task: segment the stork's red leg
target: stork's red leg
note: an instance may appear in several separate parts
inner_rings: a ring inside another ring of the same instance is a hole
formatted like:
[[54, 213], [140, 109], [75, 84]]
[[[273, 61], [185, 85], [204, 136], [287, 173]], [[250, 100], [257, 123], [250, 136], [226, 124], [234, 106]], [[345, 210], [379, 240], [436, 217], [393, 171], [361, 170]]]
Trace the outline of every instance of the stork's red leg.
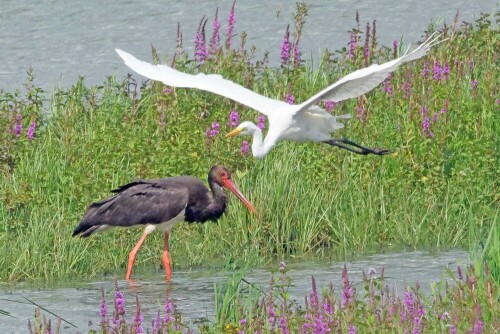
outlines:
[[171, 264], [169, 256], [169, 234], [168, 232], [164, 232], [164, 243], [163, 258], [162, 258], [166, 273], [166, 280], [168, 283], [171, 279]]
[[136, 255], [138, 251], [144, 242], [146, 238], [149, 233], [146, 232], [145, 231], [139, 240], [129, 254], [128, 259], [128, 264], [126, 276], [126, 280], [130, 280], [130, 278], [132, 271], [133, 265], [135, 261], [136, 257]]

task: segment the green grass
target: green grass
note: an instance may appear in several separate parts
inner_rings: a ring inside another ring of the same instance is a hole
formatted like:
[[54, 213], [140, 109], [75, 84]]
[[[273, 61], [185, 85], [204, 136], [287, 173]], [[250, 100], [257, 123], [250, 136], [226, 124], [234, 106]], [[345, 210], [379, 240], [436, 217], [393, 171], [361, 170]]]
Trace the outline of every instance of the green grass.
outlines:
[[[172, 232], [171, 245], [174, 266], [213, 265], [238, 261], [264, 262], [275, 257], [327, 256], [348, 257], [375, 249], [397, 247], [413, 249], [475, 248], [486, 245], [480, 255], [488, 260], [495, 277], [500, 278], [498, 261], [499, 181], [499, 80], [497, 52], [498, 31], [483, 17], [473, 26], [455, 27], [444, 34], [451, 39], [434, 48], [426, 58], [403, 66], [392, 76], [393, 98], [379, 87], [359, 100], [346, 101], [335, 108], [334, 114], [355, 113], [361, 103], [366, 112], [361, 120], [353, 117], [339, 134], [370, 147], [383, 147], [395, 150], [394, 154], [382, 157], [361, 156], [320, 144], [280, 143], [263, 161], [241, 156], [239, 149], [242, 139], [226, 140], [220, 134], [207, 146], [204, 132], [215, 121], [220, 121], [222, 134], [230, 130], [226, 124], [230, 110], [236, 107], [243, 120], [256, 120], [256, 113], [220, 97], [194, 90], [176, 89], [167, 94], [160, 83], [141, 84], [111, 77], [99, 87], [87, 87], [82, 78], [72, 88], [59, 90], [43, 105], [44, 92], [33, 86], [31, 73], [23, 92], [0, 92], [0, 124], [2, 128], [0, 168], [3, 181], [0, 188], [0, 280], [55, 280], [62, 277], [87, 276], [124, 271], [128, 252], [141, 233], [136, 230], [116, 230], [84, 240], [70, 237], [89, 203], [108, 196], [110, 190], [135, 178], [152, 178], [188, 174], [205, 179], [210, 166], [219, 162], [234, 171], [236, 181], [260, 213], [254, 217], [232, 197], [228, 213], [216, 224], [180, 225]], [[300, 102], [345, 74], [363, 66], [361, 47], [355, 60], [349, 60], [343, 51], [327, 55], [316, 70], [303, 63], [298, 66], [265, 67], [250, 59], [251, 53], [224, 49], [214, 58], [201, 65], [199, 71], [220, 73], [267, 96], [283, 99], [288, 90]], [[161, 266], [161, 235], [151, 235], [138, 257], [138, 267], [157, 268]], [[25, 132], [33, 119], [40, 123], [34, 141], [12, 133], [19, 112]], [[432, 138], [422, 133], [422, 106], [428, 107], [429, 117], [439, 113], [437, 122], [431, 122]], [[451, 66], [449, 77], [440, 81], [432, 79], [433, 62]], [[376, 46], [369, 62], [382, 62], [392, 58], [392, 51]], [[186, 58], [178, 58], [177, 68], [195, 73], [194, 63]], [[406, 82], [411, 83], [411, 95], [406, 97], [403, 88]], [[426, 61], [430, 70], [429, 78], [423, 78], [422, 73]]]

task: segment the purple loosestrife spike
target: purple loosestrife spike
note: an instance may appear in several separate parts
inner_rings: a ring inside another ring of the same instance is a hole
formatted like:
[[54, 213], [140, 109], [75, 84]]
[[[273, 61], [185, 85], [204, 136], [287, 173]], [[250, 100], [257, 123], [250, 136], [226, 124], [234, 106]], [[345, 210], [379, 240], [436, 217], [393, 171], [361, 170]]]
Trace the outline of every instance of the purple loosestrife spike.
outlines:
[[472, 331], [472, 334], [482, 334], [484, 329], [484, 325], [482, 321], [483, 320], [477, 320], [474, 324]]
[[227, 31], [226, 36], [226, 40], [225, 44], [227, 49], [230, 49], [231, 47], [231, 41], [233, 34], [234, 26], [236, 21], [235, 20], [234, 5], [235, 7], [235, 0], [232, 5], [232, 6], [228, 19]]
[[478, 84], [478, 80], [475, 79], [471, 81], [471, 90], [475, 90]]
[[152, 324], [152, 328], [153, 334], [158, 334], [158, 332], [160, 328], [161, 324], [160, 311], [158, 311], [157, 314], [154, 319]]
[[469, 64], [469, 68], [472, 72], [473, 71], [475, 67], [474, 60], [470, 60]]
[[195, 35], [195, 53], [194, 58], [196, 62], [204, 62], [208, 57], [208, 52], [206, 48], [205, 40], [204, 36], [202, 32], [198, 31]]
[[331, 100], [328, 100], [324, 101], [324, 106], [325, 110], [329, 113], [331, 113], [333, 109], [336, 105], [337, 103]]
[[279, 327], [281, 331], [282, 334], [290, 334], [289, 325], [288, 326], [288, 321], [285, 315], [282, 314], [279, 318]]
[[456, 326], [453, 324], [451, 324], [449, 328], [449, 334], [456, 334], [457, 332]]
[[354, 31], [351, 31], [350, 34], [349, 48], [348, 52], [348, 56], [350, 59], [354, 59], [356, 55], [356, 53], [355, 55], [356, 49], [357, 37]]
[[218, 19], [218, 9], [217, 7], [213, 24], [213, 32], [209, 45], [209, 54], [215, 54], [218, 49], [219, 49], [220, 45], [220, 27], [221, 25]]
[[439, 81], [442, 79], [442, 75], [443, 71], [441, 67], [439, 62], [438, 61], [434, 61], [433, 68], [433, 79], [437, 81]]
[[16, 137], [19, 137], [21, 134], [23, 129], [22, 122], [22, 117], [21, 113], [18, 113], [16, 117], [16, 124], [14, 128], [13, 132]]
[[368, 62], [370, 54], [369, 44], [370, 36], [370, 25], [367, 21], [366, 30], [365, 41], [364, 46], [364, 50], [363, 54], [364, 58], [365, 66], [368, 66]]
[[373, 276], [371, 275], [376, 275], [377, 272], [375, 268], [374, 267], [370, 267], [368, 271], [368, 275]]
[[290, 61], [291, 51], [292, 47], [289, 38], [289, 26], [287, 26], [286, 32], [281, 44], [280, 61], [282, 65], [288, 65]]
[[424, 66], [423, 68], [422, 75], [424, 79], [427, 79], [429, 75], [429, 71], [428, 62], [424, 62]]
[[248, 321], [244, 318], [242, 318], [239, 322], [240, 325], [245, 325], [247, 322]]
[[384, 79], [383, 86], [383, 88], [384, 92], [385, 92], [392, 98], [394, 94], [393, 92], [392, 81], [392, 76], [390, 73], [385, 81]]
[[143, 330], [142, 325], [144, 319], [142, 314], [141, 313], [141, 309], [140, 305], [137, 294], [136, 296], [136, 313], [133, 321], [133, 325], [135, 329], [135, 334], [143, 334]]
[[348, 334], [355, 334], [357, 333], [357, 329], [355, 325], [350, 325], [348, 328]]
[[450, 72], [450, 67], [448, 62], [447, 61], [444, 65], [443, 69], [442, 67], [442, 72], [446, 79], [448, 79]]
[[258, 118], [258, 122], [257, 127], [262, 130], [264, 130], [265, 126], [265, 116], [261, 115], [259, 115]]
[[230, 113], [229, 116], [229, 120], [228, 125], [232, 127], [234, 127], [238, 125], [239, 123], [239, 115], [237, 111], [233, 109]]
[[413, 313], [413, 297], [412, 293], [406, 290], [405, 289], [404, 296], [404, 302], [406, 309], [408, 312], [409, 313]]
[[314, 276], [312, 276], [312, 289], [310, 292], [310, 301], [311, 309], [316, 312], [318, 310], [319, 304], [319, 300], [317, 288]]
[[293, 57], [294, 65], [299, 65], [301, 61], [301, 52], [299, 47], [298, 42], [293, 44]]
[[241, 145], [240, 151], [243, 156], [247, 156], [249, 151], [249, 145], [248, 141], [244, 140]]
[[402, 88], [403, 88], [405, 98], [409, 98], [411, 95], [411, 83], [409, 81], [405, 81]]
[[175, 307], [171, 300], [167, 297], [164, 307], [164, 316], [163, 323], [165, 324], [172, 323], [175, 319], [174, 312], [175, 314]]
[[286, 265], [284, 261], [280, 261], [279, 266], [279, 271], [282, 273], [284, 273], [286, 269]]
[[437, 113], [433, 114], [432, 121], [434, 123], [436, 123], [438, 120], [439, 115], [440, 114]]
[[172, 89], [169, 87], [167, 87], [162, 91], [166, 94], [168, 94], [172, 92]]
[[218, 122], [216, 121], [217, 122], [213, 122], [211, 128], [207, 128], [206, 133], [206, 135], [207, 139], [211, 139], [215, 137], [215, 136], [219, 134], [220, 126]]
[[31, 142], [35, 137], [36, 123], [37, 122], [33, 121], [28, 129], [27, 133], [26, 131], [26, 136], [28, 136], [28, 138]]
[[397, 53], [398, 49], [398, 42], [399, 41], [395, 40], [393, 42], [393, 58], [396, 59], [397, 57], [398, 51]]
[[290, 93], [287, 93], [285, 96], [284, 101], [288, 103], [289, 104], [294, 105], [295, 101], [295, 97]]

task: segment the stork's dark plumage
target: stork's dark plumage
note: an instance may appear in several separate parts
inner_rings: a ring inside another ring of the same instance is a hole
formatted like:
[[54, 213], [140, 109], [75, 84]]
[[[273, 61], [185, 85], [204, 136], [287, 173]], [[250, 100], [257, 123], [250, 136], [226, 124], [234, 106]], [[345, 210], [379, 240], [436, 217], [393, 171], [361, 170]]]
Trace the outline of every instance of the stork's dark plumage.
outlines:
[[223, 166], [213, 166], [208, 175], [208, 181], [211, 193], [201, 180], [188, 176], [180, 176], [160, 179], [138, 180], [122, 186], [112, 191], [115, 195], [90, 205], [82, 220], [73, 232], [73, 236], [88, 237], [94, 233], [103, 231], [113, 227], [130, 227], [141, 226], [145, 227], [143, 235], [129, 254], [126, 279], [129, 280], [137, 252], [144, 242], [146, 237], [157, 228], [164, 232], [163, 263], [165, 267], [167, 282], [171, 277], [171, 267], [169, 255], [168, 239], [170, 231], [175, 224], [180, 221], [204, 223], [209, 220], [215, 221], [224, 213], [227, 203], [227, 196], [222, 187], [227, 188], [237, 196], [247, 207], [250, 211], [257, 213], [252, 205], [243, 195], [231, 178], [231, 172]]

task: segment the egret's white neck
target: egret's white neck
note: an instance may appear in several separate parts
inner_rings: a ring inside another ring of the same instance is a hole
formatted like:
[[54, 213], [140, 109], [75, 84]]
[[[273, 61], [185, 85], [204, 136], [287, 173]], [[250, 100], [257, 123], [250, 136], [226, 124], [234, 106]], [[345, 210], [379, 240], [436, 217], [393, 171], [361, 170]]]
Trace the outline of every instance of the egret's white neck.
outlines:
[[251, 130], [253, 130], [253, 134], [252, 144], [251, 149], [252, 147], [252, 153], [254, 157], [260, 159], [264, 158], [274, 145], [274, 143], [268, 143], [267, 138], [263, 141], [263, 134], [261, 129], [256, 126]]

